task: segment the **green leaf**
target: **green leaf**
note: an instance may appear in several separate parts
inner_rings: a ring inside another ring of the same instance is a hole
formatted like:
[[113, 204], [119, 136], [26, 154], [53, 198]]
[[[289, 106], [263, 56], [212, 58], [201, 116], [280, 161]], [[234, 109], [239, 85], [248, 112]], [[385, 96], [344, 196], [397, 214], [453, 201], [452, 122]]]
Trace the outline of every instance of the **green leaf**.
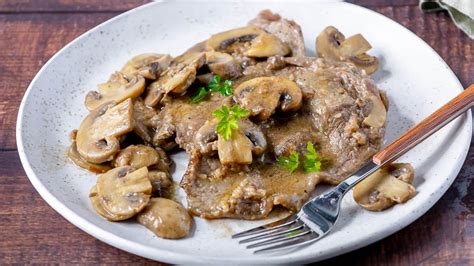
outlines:
[[214, 75], [212, 80], [208, 83], [208, 89], [213, 92], [219, 92], [221, 95], [226, 96], [231, 96], [232, 94], [232, 81], [230, 80], [225, 80], [222, 84], [221, 81], [221, 77], [218, 75]]
[[321, 159], [315, 149], [312, 143], [308, 142], [306, 147], [306, 151], [304, 163], [304, 171], [307, 172], [319, 172], [321, 168]]
[[232, 84], [233, 84], [231, 80], [225, 80], [223, 86], [221, 88], [220, 93], [224, 96], [231, 96], [232, 94]]
[[213, 92], [219, 92], [220, 90], [221, 84], [220, 86], [221, 78], [219, 75], [215, 75], [212, 80], [208, 83], [208, 88]]
[[299, 154], [297, 151], [293, 151], [290, 155], [291, 156], [281, 156], [277, 158], [277, 164], [285, 168], [290, 172], [292, 173], [293, 172], [298, 168], [299, 164]]
[[203, 100], [207, 95], [207, 89], [206, 91], [205, 87], [200, 87], [198, 93], [191, 98], [191, 103], [197, 103]]
[[232, 135], [232, 131], [238, 129], [238, 125], [237, 121], [242, 118], [248, 116], [249, 111], [236, 105], [232, 106], [230, 109], [225, 105], [215, 111], [211, 114], [215, 117], [219, 119], [219, 121], [216, 127], [216, 131], [226, 140], [230, 139]]

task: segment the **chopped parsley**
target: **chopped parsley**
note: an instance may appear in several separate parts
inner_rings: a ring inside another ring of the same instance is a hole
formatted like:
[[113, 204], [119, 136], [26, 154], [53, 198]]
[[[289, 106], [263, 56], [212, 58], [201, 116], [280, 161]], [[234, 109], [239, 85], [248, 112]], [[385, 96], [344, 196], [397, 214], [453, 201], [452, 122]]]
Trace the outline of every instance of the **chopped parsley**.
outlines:
[[217, 93], [217, 92], [224, 96], [231, 96], [232, 94], [232, 84], [233, 84], [231, 80], [226, 80], [222, 82], [221, 81], [221, 76], [217, 75], [214, 75], [211, 81], [208, 83], [207, 88], [203, 87], [199, 88], [199, 92], [196, 95], [192, 96], [191, 101], [193, 103], [197, 103], [201, 101], [206, 97], [209, 92], [213, 92]]
[[293, 172], [298, 168], [299, 164], [299, 154], [297, 151], [293, 151], [289, 156], [279, 156], [277, 159], [277, 164], [285, 168], [290, 172], [292, 173]]
[[211, 114], [219, 120], [216, 129], [219, 135], [220, 135], [226, 140], [230, 139], [232, 135], [232, 131], [238, 129], [238, 125], [237, 121], [242, 118], [247, 117], [250, 113], [247, 109], [241, 108], [237, 105], [234, 105], [230, 108], [225, 105], [218, 109]]
[[307, 142], [305, 158], [304, 163], [304, 171], [307, 172], [319, 172], [321, 167], [321, 159], [315, 149], [312, 143], [311, 142]]

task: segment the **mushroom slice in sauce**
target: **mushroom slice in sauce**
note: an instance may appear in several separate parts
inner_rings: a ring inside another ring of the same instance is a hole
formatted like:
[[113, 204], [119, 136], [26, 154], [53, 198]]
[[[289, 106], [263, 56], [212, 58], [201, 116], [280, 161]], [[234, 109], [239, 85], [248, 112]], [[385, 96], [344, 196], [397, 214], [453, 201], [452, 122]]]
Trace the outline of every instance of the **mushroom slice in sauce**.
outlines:
[[183, 206], [171, 200], [163, 198], [152, 198], [146, 209], [137, 216], [138, 222], [145, 226], [159, 237], [170, 239], [177, 239], [186, 237], [189, 233], [193, 224], [191, 216]]
[[219, 159], [222, 165], [239, 164], [252, 164], [252, 144], [248, 138], [239, 130], [234, 130], [230, 138], [226, 140], [219, 135], [218, 138], [217, 144]]
[[77, 132], [76, 140], [78, 153], [89, 162], [97, 164], [112, 160], [113, 156], [120, 150], [119, 137], [133, 130], [133, 111], [131, 98], [119, 104], [112, 102], [106, 103], [94, 110], [90, 112], [88, 116], [82, 122]]
[[169, 188], [172, 186], [173, 182], [169, 173], [167, 172], [160, 171], [156, 170], [150, 170], [148, 176], [152, 186], [152, 192], [153, 196], [162, 197], [166, 197], [170, 196], [170, 193]]
[[86, 96], [85, 101], [85, 105], [90, 112], [95, 109], [99, 106], [107, 102], [112, 101], [119, 103], [129, 98], [135, 98], [141, 95], [145, 88], [145, 79], [141, 76], [126, 77], [123, 73], [117, 72], [111, 76], [110, 81], [98, 85], [99, 89], [99, 92], [94, 91], [90, 91]]
[[118, 221], [125, 220], [131, 217], [127, 216], [119, 215], [117, 215], [110, 212], [103, 207], [99, 199], [96, 186], [94, 185], [91, 190], [89, 194], [89, 198], [91, 201], [93, 207], [97, 213], [108, 220], [113, 221]]
[[296, 111], [302, 106], [302, 94], [301, 90], [296, 83], [286, 78], [274, 76], [272, 77], [260, 77], [249, 80], [242, 83], [235, 89], [233, 93], [236, 101], [240, 106], [249, 110], [251, 115], [262, 121], [267, 119], [275, 112], [277, 107], [280, 105], [282, 112]]
[[398, 203], [403, 203], [407, 201], [416, 194], [415, 188], [411, 185], [414, 175], [414, 169], [409, 163], [396, 163], [385, 167], [379, 170], [355, 186], [353, 193], [354, 198], [357, 203], [364, 208], [373, 211], [382, 211]]
[[[208, 121], [195, 133], [194, 141], [200, 152], [205, 155], [213, 154], [214, 151], [219, 150], [219, 157], [222, 158], [223, 164], [232, 163], [232, 159], [231, 161], [223, 158], [232, 158], [233, 156], [225, 154], [224, 150], [231, 151], [231, 146], [235, 146], [236, 149], [241, 143], [245, 149], [241, 151], [244, 153], [248, 153], [247, 144], [250, 143], [251, 153], [257, 155], [261, 155], [267, 148], [267, 142], [263, 132], [259, 127], [246, 118], [238, 121], [239, 128], [238, 137], [234, 140], [218, 140], [218, 135], [216, 130], [217, 120], [215, 119]], [[233, 163], [238, 163], [236, 160]]]
[[265, 31], [257, 27], [253, 26], [249, 26], [245, 27], [242, 27], [219, 33], [213, 35], [207, 40], [206, 45], [208, 50], [220, 51], [224, 51], [231, 45], [237, 42], [248, 42], [254, 39], [259, 35], [265, 33]]
[[359, 68], [364, 69], [367, 74], [371, 74], [377, 70], [379, 63], [376, 57], [368, 55], [366, 52], [372, 48], [368, 42], [361, 34], [357, 34], [346, 39], [344, 35], [332, 26], [328, 26], [319, 34], [316, 40], [316, 49], [320, 57], [332, 60], [351, 62]]
[[109, 164], [99, 164], [91, 163], [86, 160], [79, 154], [77, 150], [76, 141], [74, 140], [68, 150], [68, 158], [76, 165], [82, 168], [95, 173], [102, 173], [106, 172], [112, 168]]
[[196, 77], [197, 70], [205, 63], [205, 53], [187, 53], [174, 59], [171, 66], [169, 68], [158, 80], [150, 84], [147, 89], [148, 93], [144, 100], [145, 104], [148, 106], [154, 107], [161, 102], [165, 95], [169, 93], [181, 94], [193, 83]]
[[244, 52], [244, 56], [255, 57], [264, 57], [279, 56], [283, 56], [288, 55], [291, 51], [287, 44], [283, 43], [279, 38], [274, 35], [266, 33], [261, 34], [253, 40], [252, 40], [250, 48]]
[[240, 76], [242, 71], [239, 63], [230, 55], [225, 53], [217, 52], [206, 52], [206, 64], [208, 65], [209, 69], [213, 74], [221, 76], [222, 79], [234, 79]]
[[151, 184], [148, 178], [148, 171], [146, 167], [143, 167], [137, 170], [135, 168], [128, 166], [115, 168], [98, 177], [96, 186], [98, 199], [105, 210], [114, 215], [129, 218], [141, 211], [149, 202], [152, 190]]
[[160, 159], [158, 152], [153, 148], [148, 146], [142, 145], [131, 145], [120, 151], [113, 161], [112, 163], [114, 167], [127, 166], [131, 166], [135, 168], [147, 167], [158, 163]]
[[121, 70], [122, 73], [128, 77], [133, 77], [137, 75], [140, 75], [147, 79], [157, 79], [163, 71], [167, 69], [171, 62], [172, 58], [169, 54], [144, 53], [136, 56], [131, 59], [125, 64]]

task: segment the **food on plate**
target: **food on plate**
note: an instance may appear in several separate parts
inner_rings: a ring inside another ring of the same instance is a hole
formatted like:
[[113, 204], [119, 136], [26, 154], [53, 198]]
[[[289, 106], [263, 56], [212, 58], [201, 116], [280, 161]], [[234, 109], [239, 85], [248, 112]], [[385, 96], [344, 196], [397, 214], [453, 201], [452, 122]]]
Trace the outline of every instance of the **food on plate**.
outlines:
[[368, 55], [366, 52], [372, 48], [370, 44], [360, 33], [347, 38], [333, 26], [328, 26], [318, 36], [316, 40], [316, 49], [319, 55], [324, 58], [338, 61], [351, 62], [359, 68], [363, 70], [368, 74], [372, 74], [378, 69], [379, 63], [376, 57]]
[[416, 191], [412, 184], [414, 176], [414, 169], [410, 164], [404, 163], [396, 163], [387, 166], [379, 170], [355, 186], [353, 192], [353, 196], [357, 203], [364, 208], [373, 211], [381, 211], [393, 206], [393, 205], [406, 202], [416, 194]]
[[[98, 92], [88, 92], [85, 103], [89, 112], [77, 131], [68, 155], [76, 165], [91, 171], [102, 173], [90, 193], [91, 205], [103, 217], [114, 222], [133, 217], [162, 238], [182, 238], [189, 234], [192, 224], [192, 215], [210, 219], [222, 218], [263, 219], [278, 205], [295, 212], [305, 203], [319, 183], [338, 184], [366, 163], [382, 146], [389, 102], [368, 75], [378, 69], [378, 59], [365, 53], [372, 47], [360, 33], [346, 39], [335, 27], [328, 27], [318, 37], [316, 43], [319, 57], [306, 57], [301, 27], [295, 23], [265, 9], [246, 26], [214, 34], [174, 58], [166, 54], [147, 53], [133, 57], [104, 84], [100, 84]], [[410, 185], [414, 170], [407, 164], [395, 164], [377, 173], [359, 185], [354, 193], [357, 202], [368, 210], [381, 210], [413, 197], [414, 188]], [[171, 161], [167, 154], [183, 149], [189, 156], [189, 163], [179, 185], [187, 194], [187, 209], [173, 197], [175, 187], [171, 178]]]
[[170, 239], [177, 239], [182, 238], [188, 235], [192, 226], [192, 219], [187, 210], [182, 206], [174, 201], [164, 198], [152, 198], [146, 209], [140, 213], [137, 217], [138, 222], [145, 226], [159, 237]]

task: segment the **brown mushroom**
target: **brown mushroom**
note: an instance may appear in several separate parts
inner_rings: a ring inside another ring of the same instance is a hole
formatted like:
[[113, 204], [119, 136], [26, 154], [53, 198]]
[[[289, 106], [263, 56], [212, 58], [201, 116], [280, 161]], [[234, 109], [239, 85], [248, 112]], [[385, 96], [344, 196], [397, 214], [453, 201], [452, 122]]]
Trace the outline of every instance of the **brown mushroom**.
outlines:
[[257, 27], [253, 26], [245, 26], [247, 27], [238, 28], [223, 32], [212, 35], [207, 41], [206, 44], [208, 50], [221, 51], [225, 50], [234, 43], [239, 42], [246, 42], [250, 41], [254, 39], [259, 35], [266, 32], [261, 29]]
[[91, 111], [95, 109], [99, 106], [107, 102], [112, 101], [119, 103], [129, 98], [135, 98], [141, 95], [145, 88], [145, 79], [141, 76], [134, 76], [130, 78], [126, 77], [123, 73], [117, 72], [111, 76], [108, 82], [104, 83], [98, 85], [99, 89], [99, 92], [94, 91], [90, 91], [86, 96], [85, 101], [85, 105], [88, 110]]
[[253, 116], [262, 121], [268, 119], [275, 111], [279, 105], [283, 112], [296, 111], [302, 106], [302, 94], [301, 90], [296, 83], [284, 77], [273, 76], [271, 77], [259, 77], [244, 82], [235, 88], [233, 93], [235, 101], [242, 107], [250, 111], [250, 115]]
[[368, 103], [370, 106], [370, 111], [363, 121], [364, 124], [368, 126], [376, 128], [380, 128], [384, 126], [385, 124], [387, 112], [386, 108], [380, 97], [376, 95], [369, 95], [368, 98]]
[[173, 182], [169, 173], [161, 171], [155, 170], [150, 170], [148, 176], [152, 186], [152, 192], [153, 196], [160, 197], [169, 197], [171, 193], [170, 192], [169, 190], [172, 186]]
[[414, 169], [410, 164], [404, 163], [396, 163], [384, 167], [365, 179], [355, 186], [353, 193], [353, 196], [356, 202], [362, 207], [371, 211], [382, 211], [398, 203], [403, 203], [407, 201], [416, 194], [415, 188], [411, 185], [414, 175]]
[[320, 57], [332, 60], [339, 61], [351, 62], [359, 68], [365, 70], [366, 74], [371, 74], [377, 70], [378, 66], [378, 60], [376, 57], [368, 55], [366, 52], [372, 48], [368, 42], [361, 34], [357, 34], [346, 39], [344, 35], [332, 26], [328, 26], [319, 34], [316, 40], [316, 49]]
[[125, 220], [131, 217], [127, 216], [119, 215], [117, 215], [110, 212], [104, 208], [99, 200], [99, 199], [96, 186], [94, 185], [91, 190], [89, 194], [89, 198], [91, 201], [93, 207], [98, 214], [110, 221], [118, 221]]
[[167, 69], [171, 62], [172, 58], [169, 54], [144, 53], [136, 56], [131, 59], [122, 67], [121, 72], [127, 77], [131, 78], [137, 75], [140, 75], [147, 79], [157, 79], [163, 71]]
[[131, 145], [120, 151], [112, 162], [114, 167], [127, 166], [131, 166], [135, 168], [147, 167], [154, 165], [158, 163], [160, 158], [158, 152], [153, 148], [148, 146], [142, 145]]
[[234, 130], [231, 136], [227, 141], [222, 136], [218, 135], [217, 146], [218, 151], [219, 159], [222, 165], [243, 164], [252, 164], [252, 144], [248, 138], [239, 130]]
[[152, 198], [148, 207], [136, 217], [138, 222], [145, 226], [159, 237], [170, 239], [177, 239], [185, 237], [189, 234], [192, 226], [192, 218], [183, 206], [171, 200], [163, 198]]
[[213, 74], [221, 76], [222, 79], [234, 79], [240, 76], [242, 71], [240, 66], [238, 62], [230, 55], [225, 53], [217, 52], [206, 52], [206, 64], [208, 65], [209, 69]]
[[81, 157], [89, 162], [99, 164], [111, 160], [116, 153], [120, 150], [119, 137], [133, 130], [133, 111], [131, 98], [119, 104], [112, 102], [106, 103], [92, 111], [89, 114], [82, 122], [77, 132], [76, 140], [77, 146], [77, 150]]
[[[246, 147], [247, 141], [244, 141], [241, 137], [241, 133], [250, 142], [251, 146], [251, 152], [256, 155], [261, 155], [266, 150], [267, 146], [267, 142], [265, 137], [261, 129], [256, 125], [247, 119], [243, 119], [238, 121], [239, 128], [238, 131], [240, 136], [232, 143], [228, 143], [235, 146], [241, 143]], [[217, 121], [218, 120], [214, 119], [206, 122], [196, 133], [194, 138], [194, 142], [201, 153], [206, 155], [211, 154], [215, 151], [219, 150], [218, 146], [218, 135], [216, 129]], [[223, 140], [221, 140], [221, 144], [223, 144]]]
[[147, 95], [144, 101], [147, 106], [154, 107], [169, 93], [181, 94], [193, 83], [196, 77], [197, 70], [205, 63], [205, 53], [188, 53], [174, 59], [171, 66], [169, 68], [158, 80], [150, 84], [147, 89]]
[[76, 141], [73, 141], [71, 145], [68, 150], [68, 158], [76, 165], [82, 168], [95, 173], [102, 173], [106, 172], [112, 168], [109, 164], [99, 164], [91, 163], [86, 160], [79, 154], [77, 150]]
[[148, 171], [146, 167], [135, 170], [135, 168], [128, 166], [124, 166], [122, 167], [115, 168], [99, 176], [96, 186], [97, 190], [97, 197], [100, 204], [106, 211], [112, 214], [126, 219], [132, 217], [146, 207], [150, 199], [152, 188], [151, 184], [148, 178]]
[[244, 52], [244, 56], [255, 57], [260, 57], [283, 56], [288, 55], [291, 51], [288, 45], [282, 42], [279, 38], [274, 35], [266, 33], [264, 33], [259, 35], [259, 36], [252, 40], [250, 48]]
[[145, 143], [152, 143], [152, 137], [154, 134], [154, 129], [156, 125], [158, 118], [158, 112], [153, 108], [146, 106], [141, 99], [142, 98], [138, 98], [133, 102], [133, 106], [134, 112], [133, 110], [134, 124], [134, 132], [141, 138], [142, 138]]

